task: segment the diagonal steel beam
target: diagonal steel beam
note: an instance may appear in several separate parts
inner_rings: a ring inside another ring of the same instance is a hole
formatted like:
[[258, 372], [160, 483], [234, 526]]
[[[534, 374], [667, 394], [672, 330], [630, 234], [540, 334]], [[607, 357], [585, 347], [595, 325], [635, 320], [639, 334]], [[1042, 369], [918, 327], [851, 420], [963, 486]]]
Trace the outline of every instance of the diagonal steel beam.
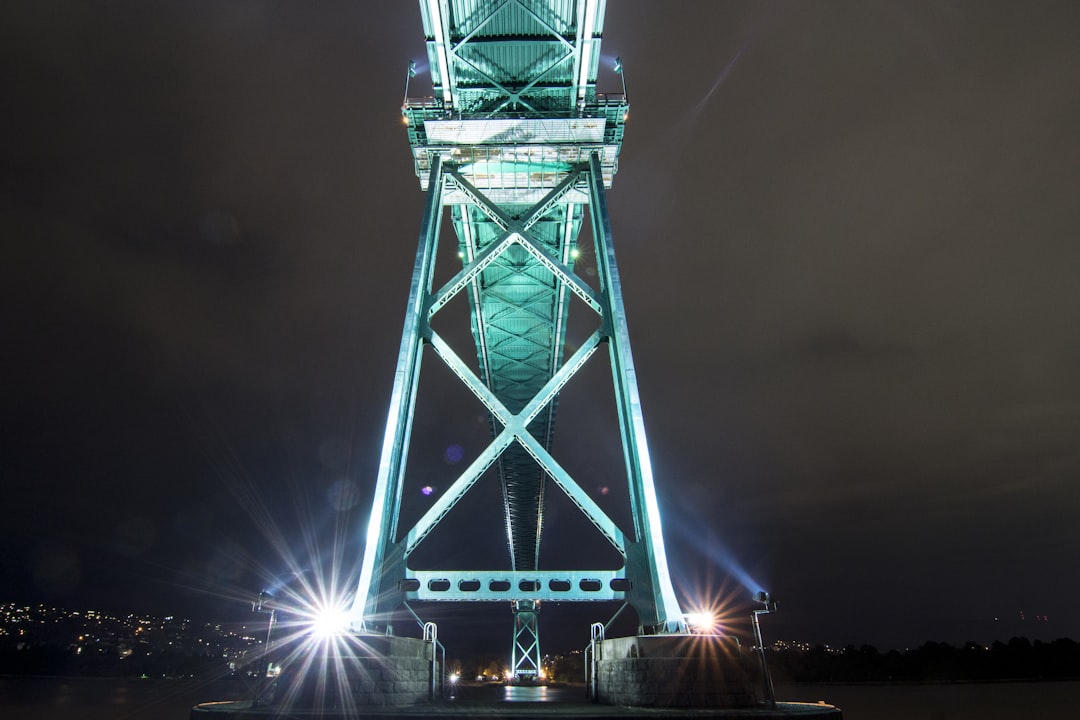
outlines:
[[559, 279], [577, 295], [591, 308], [598, 313], [602, 313], [602, 305], [600, 299], [592, 288], [579, 279], [570, 267], [564, 264], [554, 257], [530, 236], [517, 235], [514, 240], [523, 247], [537, 260], [546, 267]]
[[567, 361], [535, 395], [531, 401], [523, 408], [520, 414], [524, 419], [524, 425], [528, 425], [555, 397], [561, 390], [576, 374], [597, 349], [602, 339], [602, 334], [598, 331], [593, 333]]
[[[485, 380], [491, 378], [491, 372], [490, 359], [487, 352], [486, 321], [484, 317], [477, 315], [476, 320], [476, 334], [481, 374]], [[461, 215], [460, 223], [465, 255], [465, 264], [471, 264], [475, 259], [476, 246], [472, 234], [471, 223], [467, 207], [460, 205], [458, 211]], [[471, 301], [474, 307], [480, 307], [482, 296], [479, 275], [474, 275], [468, 284]]]
[[582, 174], [581, 168], [575, 168], [540, 200], [536, 203], [517, 221], [511, 217], [470, 182], [461, 175], [460, 169], [456, 166], [448, 167], [448, 173], [454, 180], [462, 193], [494, 222], [505, 230], [513, 230], [515, 225], [520, 225], [519, 232], [525, 232], [575, 187]]
[[518, 441], [569, 498], [623, 557], [627, 555], [627, 543], [624, 533], [551, 455], [536, 438], [523, 427], [518, 431], [515, 421], [515, 434]]
[[456, 53], [458, 49], [468, 42], [494, 18], [501, 10], [512, 2], [517, 2], [517, 0], [503, 0], [492, 8], [490, 12], [467, 34], [451, 48], [451, 52]]
[[509, 424], [513, 416], [505, 406], [469, 368], [446, 342], [432, 330], [430, 337], [431, 346], [436, 353], [469, 390], [476, 396], [500, 423], [505, 426]]
[[475, 205], [495, 223], [504, 230], [509, 230], [515, 221], [499, 207], [493, 203], [480, 191], [461, 175], [460, 170], [455, 166], [450, 166], [447, 171], [458, 186], [459, 191], [466, 195], [469, 199]]
[[406, 559], [468, 491], [515, 439], [514, 433], [504, 429], [462, 473], [408, 532], [400, 544]]
[[521, 9], [549, 32], [553, 36], [565, 45], [571, 52], [575, 49], [573, 44], [569, 42], [566, 38], [547, 21], [519, 0], [513, 0]]
[[468, 65], [485, 78], [493, 88], [505, 95], [518, 102], [532, 112], [538, 112], [535, 108], [522, 98], [517, 97], [515, 93], [508, 89], [494, 78], [487, 71], [454, 50], [451, 50], [449, 55], [457, 61]]
[[575, 168], [543, 198], [530, 209], [521, 221], [524, 230], [528, 230], [537, 222], [568, 193], [575, 187], [581, 177], [582, 173], [580, 168]]
[[549, 73], [573, 55], [572, 50], [550, 63], [546, 68], [535, 75], [535, 79], [500, 103], [499, 105], [487, 114], [487, 117], [492, 117], [512, 102], [516, 101], [521, 103], [527, 105], [525, 101], [521, 99], [521, 96], [529, 92]]
[[462, 290], [469, 285], [516, 240], [516, 234], [506, 232], [446, 283], [440, 290], [433, 294], [428, 303], [426, 316], [429, 320]]
[[431, 343], [436, 352], [503, 425], [504, 429], [413, 527], [401, 543], [406, 558], [457, 503], [510, 444], [516, 439], [536, 458], [536, 450], [525, 443], [530, 442], [549, 458], [550, 468], [540, 464], [549, 473], [561, 473], [557, 483], [621, 553], [625, 554], [625, 538], [620, 530], [551, 457], [527, 430], [527, 426], [584, 364], [597, 348], [601, 339], [598, 331], [587, 340], [556, 375], [534, 397], [519, 414], [513, 415], [464, 364], [437, 334], [432, 333]]

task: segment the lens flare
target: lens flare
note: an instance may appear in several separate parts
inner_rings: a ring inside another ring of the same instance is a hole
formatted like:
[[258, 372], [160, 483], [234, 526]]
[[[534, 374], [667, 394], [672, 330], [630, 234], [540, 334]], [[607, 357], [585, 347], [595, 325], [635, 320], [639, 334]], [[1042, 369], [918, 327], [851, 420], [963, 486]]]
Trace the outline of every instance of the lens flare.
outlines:
[[691, 633], [709, 635], [716, 634], [717, 626], [717, 617], [710, 611], [698, 611], [685, 614], [685, 619]]
[[444, 460], [447, 464], [454, 465], [458, 464], [464, 457], [464, 450], [462, 446], [458, 444], [451, 444], [446, 449], [444, 453]]
[[320, 609], [311, 621], [311, 630], [316, 637], [327, 638], [336, 636], [344, 633], [348, 630], [350, 618], [344, 607], [329, 607]]

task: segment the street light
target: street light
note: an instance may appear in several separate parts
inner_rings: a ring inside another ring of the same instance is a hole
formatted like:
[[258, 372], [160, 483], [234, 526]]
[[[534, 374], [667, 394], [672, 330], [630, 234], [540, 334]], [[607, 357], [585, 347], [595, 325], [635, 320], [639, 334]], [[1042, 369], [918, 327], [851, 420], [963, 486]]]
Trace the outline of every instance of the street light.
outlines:
[[408, 98], [410, 79], [416, 76], [416, 63], [414, 60], [410, 60], [408, 66], [405, 82], [405, 86], [402, 107], [402, 114], [407, 124], [408, 120], [408, 117], [406, 113], [406, 108], [408, 104]]
[[272, 664], [270, 657], [272, 631], [276, 614], [276, 608], [269, 603], [274, 599], [269, 593], [264, 590], [259, 593], [252, 606], [252, 612], [269, 615], [266, 640], [264, 646], [263, 657], [267, 659], [267, 666], [262, 678], [262, 682], [255, 682], [255, 693], [252, 700], [253, 707], [258, 702], [258, 698], [267, 681], [271, 674]]
[[758, 591], [754, 597], [754, 601], [763, 605], [763, 608], [754, 610], [752, 614], [753, 625], [762, 669], [764, 685], [768, 706], [774, 710], [776, 706], [774, 687], [768, 668], [760, 626], [759, 615], [768, 614], [777, 610], [777, 604], [770, 594], [764, 591]]
[[624, 102], [628, 102], [627, 89], [623, 65], [620, 57], [615, 57], [613, 69], [615, 73], [619, 75], [621, 79], [624, 99]]

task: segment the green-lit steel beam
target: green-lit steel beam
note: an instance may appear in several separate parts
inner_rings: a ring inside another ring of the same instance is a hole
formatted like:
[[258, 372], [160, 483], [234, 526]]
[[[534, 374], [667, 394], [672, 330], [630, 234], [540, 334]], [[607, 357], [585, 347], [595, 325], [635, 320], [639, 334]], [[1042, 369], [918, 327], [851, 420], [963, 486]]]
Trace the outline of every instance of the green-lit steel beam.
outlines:
[[[418, 176], [427, 195], [357, 595], [352, 612], [354, 628], [371, 631], [385, 626], [396, 607], [411, 600], [512, 601], [516, 607], [514, 658], [524, 668], [539, 668], [538, 603], [545, 600], [626, 601], [636, 609], [645, 632], [680, 632], [686, 629], [670, 580], [604, 192], [615, 174], [628, 107], [623, 96], [600, 96], [595, 89], [605, 0], [559, 0], [545, 3], [520, 0], [420, 0], [435, 98], [407, 102], [403, 109]], [[399, 529], [398, 522], [422, 357], [426, 345], [488, 411], [492, 440], [411, 528]], [[562, 465], [552, 444], [560, 392], [606, 342], [629, 486], [633, 533], [618, 527]], [[493, 466], [497, 467], [502, 491], [509, 559], [507, 570], [429, 570], [410, 568], [408, 558]], [[546, 488], [551, 479], [624, 559], [624, 566], [614, 570], [540, 568]], [[475, 371], [431, 326], [432, 319], [460, 294], [466, 299], [477, 358]], [[442, 212], [449, 208], [462, 265], [439, 289], [432, 286]], [[575, 272], [577, 237], [588, 213], [597, 254], [599, 290]], [[573, 354], [566, 353], [566, 329], [573, 295], [581, 300], [574, 312], [594, 313], [599, 327]]]
[[513, 675], [512, 679], [520, 682], [522, 680], [535, 682], [540, 679], [541, 662], [538, 623], [539, 602], [531, 600], [519, 600], [514, 603], [514, 631], [512, 645], [511, 670]]
[[[442, 215], [442, 189], [444, 185], [441, 160], [435, 159], [432, 163], [419, 240], [412, 280], [377, 477], [375, 496], [368, 524], [358, 592], [351, 614], [353, 626], [359, 631], [378, 623], [386, 624], [389, 613], [383, 614], [388, 606], [391, 610], [404, 599], [393, 584], [396, 567], [405, 568], [403, 556], [392, 563], [388, 553], [396, 536], [402, 490], [421, 362], [425, 303], [430, 292]], [[383, 584], [389, 574], [392, 583]]]
[[[629, 479], [631, 506], [637, 540], [628, 553], [628, 564], [635, 582], [628, 599], [638, 612], [643, 624], [665, 632], [684, 632], [687, 628], [670, 579], [642, 411], [615, 254], [599, 162], [594, 155], [590, 170], [590, 214], [603, 292], [606, 299], [605, 325], [609, 328], [609, 350], [627, 473]], [[642, 615], [643, 610], [655, 609], [655, 616]]]

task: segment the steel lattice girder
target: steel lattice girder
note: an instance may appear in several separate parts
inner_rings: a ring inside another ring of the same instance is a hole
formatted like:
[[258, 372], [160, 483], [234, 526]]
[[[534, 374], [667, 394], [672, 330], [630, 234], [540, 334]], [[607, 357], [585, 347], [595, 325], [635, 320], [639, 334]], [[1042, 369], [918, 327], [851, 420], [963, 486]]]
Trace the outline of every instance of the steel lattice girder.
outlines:
[[[624, 96], [601, 96], [595, 89], [605, 0], [420, 0], [436, 98], [408, 101], [402, 109], [420, 182], [427, 195], [358, 590], [352, 613], [354, 627], [370, 629], [385, 623], [396, 606], [408, 600], [624, 600], [634, 606], [643, 626], [662, 633], [686, 629], [668, 573], [604, 195], [615, 173], [628, 106]], [[398, 519], [424, 346], [429, 346], [489, 411], [493, 440], [410, 529], [399, 533]], [[624, 534], [550, 453], [559, 392], [604, 342], [608, 345], [635, 532]], [[409, 556], [490, 467], [499, 464], [511, 569], [506, 572], [458, 570], [433, 573], [408, 568]], [[626, 560], [618, 570], [538, 570], [546, 485], [550, 478]], [[446, 304], [465, 293], [479, 365], [476, 372], [432, 329], [431, 320]], [[462, 259], [462, 269], [438, 290], [431, 285], [444, 206], [449, 207]], [[574, 274], [574, 251], [588, 205], [601, 286], [598, 292]], [[599, 317], [599, 329], [567, 358], [564, 341], [571, 294]]]
[[437, 96], [447, 107], [457, 112], [567, 111], [584, 102], [587, 94], [594, 89], [600, 52], [599, 34], [603, 24], [605, 0], [551, 0], [547, 3], [522, 0], [420, 0], [421, 14], [427, 42], [432, 81]]
[[[514, 573], [534, 571], [542, 518], [543, 484], [549, 476], [627, 560], [622, 572], [576, 570], [540, 574], [535, 584], [514, 584], [497, 594], [512, 600], [546, 600], [555, 591], [562, 600], [625, 599], [636, 608], [643, 625], [671, 632], [682, 627], [682, 617], [668, 575], [644, 431], [606, 209], [599, 158], [595, 156], [589, 167], [577, 169], [588, 185], [602, 287], [598, 294], [575, 275], [570, 261], [580, 215], [577, 209], [556, 207], [549, 196], [531, 208], [513, 212], [493, 204], [461, 177], [454, 179], [475, 198], [475, 206], [456, 209], [464, 267], [440, 289], [430, 287], [440, 214], [437, 202], [447, 181], [440, 160], [433, 163], [431, 185], [414, 275], [377, 490], [354, 618], [376, 622], [405, 599], [476, 600], [484, 595], [460, 585], [493, 574], [466, 570], [441, 575], [438, 589], [433, 590], [434, 575], [409, 570], [406, 559], [490, 466], [500, 460]], [[493, 441], [410, 530], [397, 541], [397, 513], [421, 351], [426, 342], [488, 410], [492, 417]], [[551, 455], [549, 448], [554, 403], [561, 389], [605, 340], [611, 357], [635, 529], [630, 540]], [[479, 377], [431, 327], [430, 320], [455, 294], [468, 291], [481, 370]], [[566, 295], [572, 291], [601, 317], [600, 327], [572, 356], [561, 362]], [[574, 585], [553, 590], [552, 581], [582, 575], [609, 580], [603, 592]], [[522, 298], [546, 294], [546, 315], [534, 307], [523, 317], [515, 314]], [[509, 277], [533, 285], [507, 302], [500, 294]], [[514, 341], [528, 348], [523, 355], [506, 360], [507, 352], [493, 353], [490, 346]], [[543, 232], [559, 225], [544, 220], [552, 214], [563, 219], [563, 227], [575, 227], [553, 243]], [[528, 470], [517, 475], [505, 472], [507, 459]], [[539, 362], [535, 355], [547, 342], [548, 351]], [[569, 192], [570, 182], [551, 193]], [[525, 532], [515, 532], [517, 522], [525, 526]], [[517, 562], [526, 553], [528, 562]]]

